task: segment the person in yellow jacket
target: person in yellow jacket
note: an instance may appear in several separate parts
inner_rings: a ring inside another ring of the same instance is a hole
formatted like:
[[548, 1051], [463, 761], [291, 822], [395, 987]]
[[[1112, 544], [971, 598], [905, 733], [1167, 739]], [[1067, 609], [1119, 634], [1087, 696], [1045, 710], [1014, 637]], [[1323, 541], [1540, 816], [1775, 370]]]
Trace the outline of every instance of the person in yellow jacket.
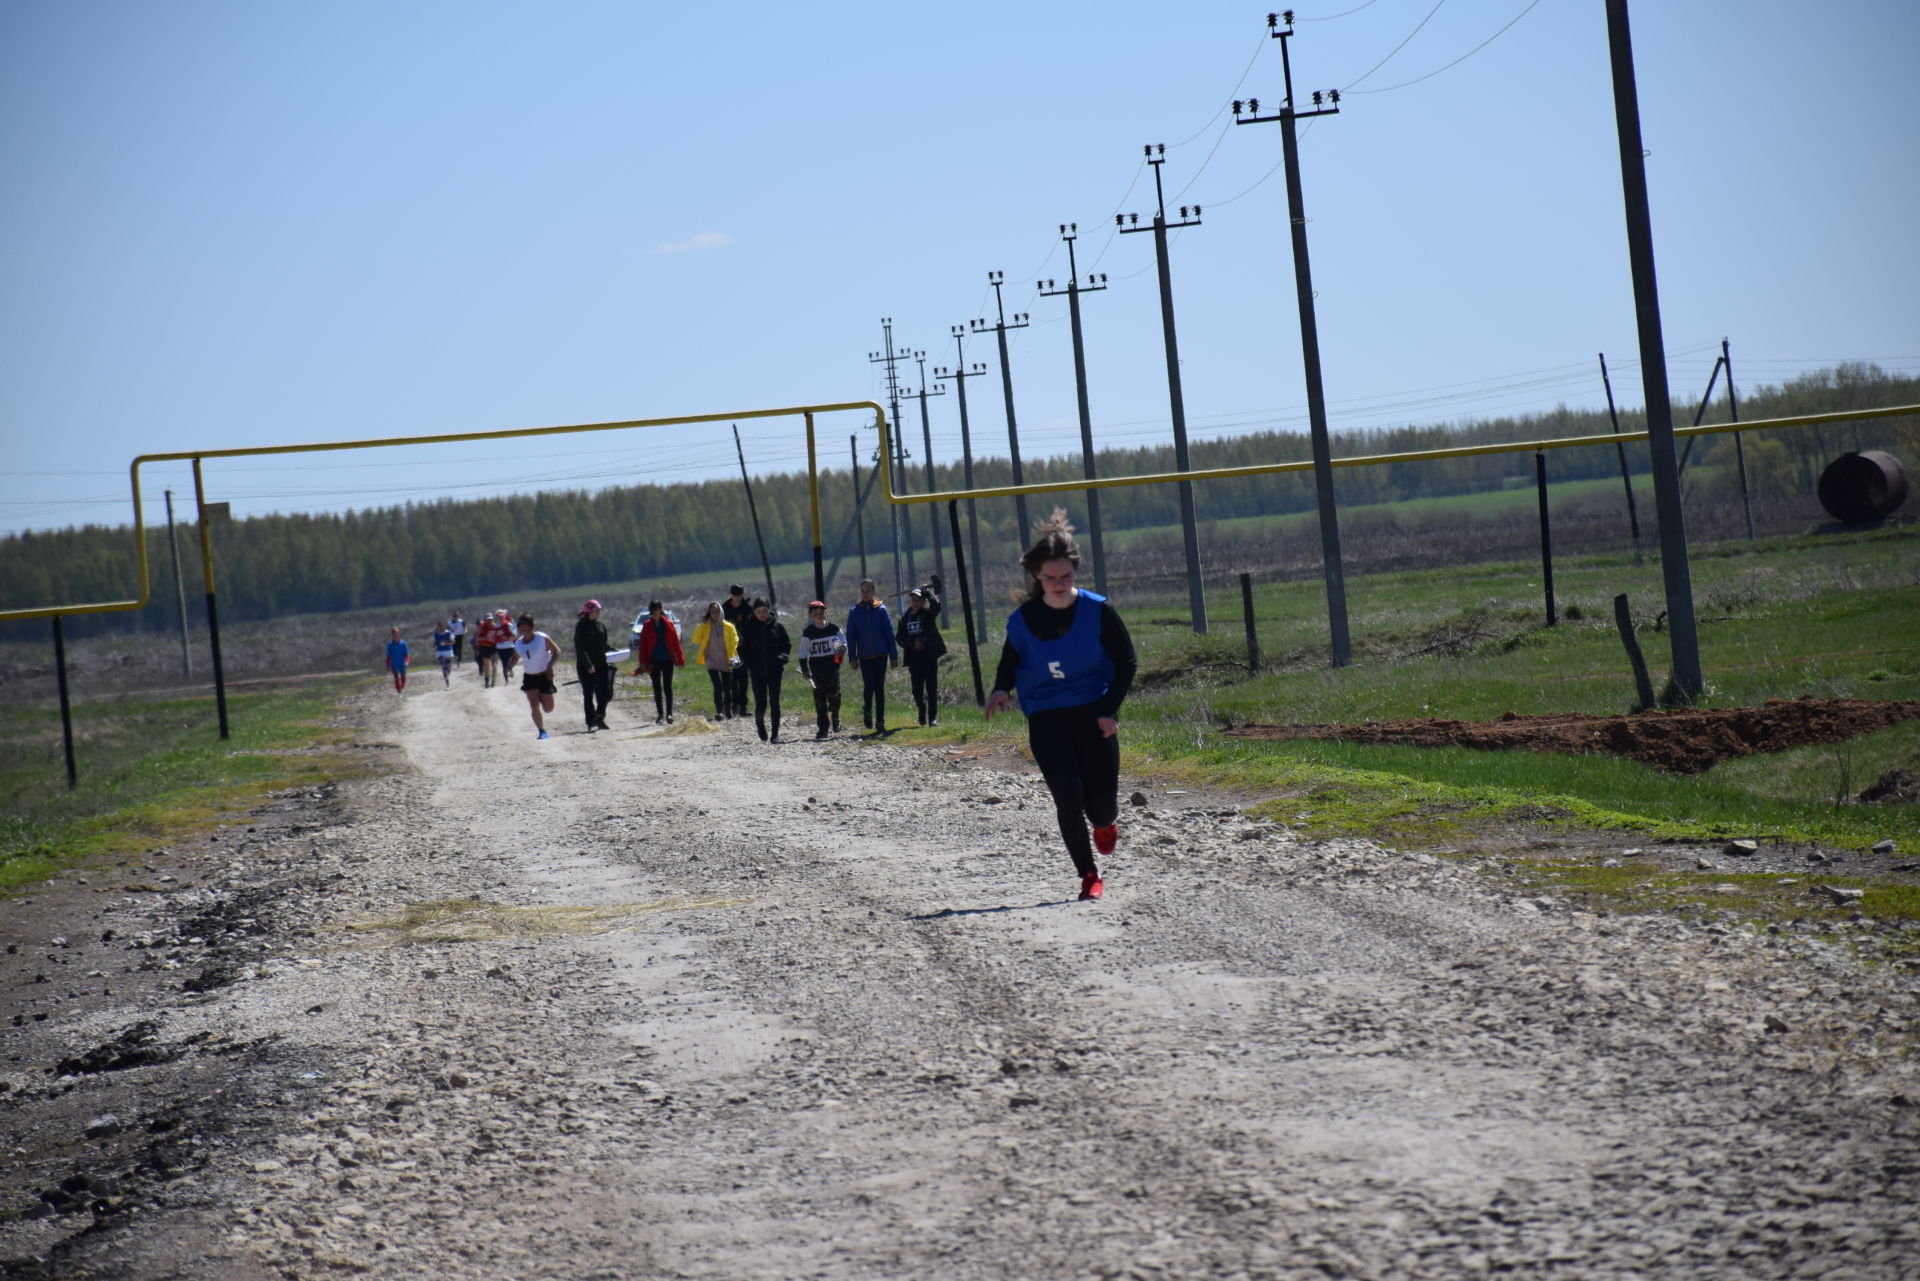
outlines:
[[692, 647], [696, 662], [707, 671], [712, 687], [716, 719], [725, 720], [745, 713], [737, 698], [733, 672], [741, 665], [737, 654], [738, 633], [734, 623], [726, 619], [720, 602], [711, 602], [703, 620], [696, 624], [692, 634]]

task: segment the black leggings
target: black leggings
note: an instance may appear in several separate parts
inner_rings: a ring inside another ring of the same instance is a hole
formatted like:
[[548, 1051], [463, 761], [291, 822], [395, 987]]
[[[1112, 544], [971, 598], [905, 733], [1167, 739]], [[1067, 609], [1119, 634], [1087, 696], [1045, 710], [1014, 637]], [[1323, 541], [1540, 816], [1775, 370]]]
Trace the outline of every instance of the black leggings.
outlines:
[[[756, 670], [751, 673], [751, 683], [754, 702], [754, 714], [756, 725], [764, 736], [770, 728], [772, 737], [778, 737], [781, 716], [780, 699], [784, 668], [777, 668], [767, 674]], [[771, 726], [767, 724], [766, 715], [770, 711], [772, 717]]]
[[1055, 803], [1060, 831], [1077, 870], [1082, 876], [1097, 870], [1088, 826], [1103, 827], [1117, 822], [1118, 809], [1119, 750], [1117, 736], [1102, 736], [1093, 704], [1039, 711], [1028, 718], [1030, 748]]
[[733, 707], [733, 674], [730, 669], [707, 669], [710, 680], [716, 718], [724, 718], [731, 714]]
[[674, 667], [672, 662], [651, 665], [649, 670], [657, 716], [672, 716], [674, 703], [673, 686]]
[[938, 690], [937, 685], [938, 657], [922, 657], [907, 658], [913, 696], [919, 718], [922, 723], [938, 719]]

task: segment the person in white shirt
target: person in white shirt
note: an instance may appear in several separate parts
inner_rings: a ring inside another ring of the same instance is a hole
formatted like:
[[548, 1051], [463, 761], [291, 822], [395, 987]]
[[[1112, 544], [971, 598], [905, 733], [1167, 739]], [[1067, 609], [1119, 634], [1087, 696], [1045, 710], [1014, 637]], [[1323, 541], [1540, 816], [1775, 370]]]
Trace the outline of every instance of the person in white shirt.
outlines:
[[536, 630], [534, 617], [530, 614], [522, 614], [518, 620], [518, 636], [512, 643], [512, 648], [521, 659], [522, 685], [539, 738], [544, 740], [549, 737], [543, 723], [543, 712], [553, 712], [556, 689], [553, 680], [553, 664], [559, 649], [547, 634]]

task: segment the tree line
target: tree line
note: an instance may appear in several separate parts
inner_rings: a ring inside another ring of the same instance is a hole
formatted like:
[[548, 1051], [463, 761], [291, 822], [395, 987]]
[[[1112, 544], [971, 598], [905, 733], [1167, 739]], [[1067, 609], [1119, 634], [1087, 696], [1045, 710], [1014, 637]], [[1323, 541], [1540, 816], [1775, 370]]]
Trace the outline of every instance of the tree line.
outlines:
[[[666, 579], [758, 563], [759, 553], [739, 481], [717, 480], [476, 499], [442, 499], [338, 514], [253, 516], [214, 531], [223, 618], [250, 620], [431, 601], [471, 607], [519, 591]], [[0, 541], [0, 608], [132, 597], [136, 593], [127, 526], [87, 526], [9, 536]], [[1849, 449], [1885, 448], [1910, 464], [1920, 461], [1920, 419], [1901, 418], [1764, 432], [1745, 441], [1749, 480], [1758, 493], [1810, 492], [1826, 463]], [[1610, 433], [1606, 412], [1562, 408], [1546, 413], [1332, 434], [1335, 457]], [[1486, 491], [1531, 474], [1532, 460], [1522, 453], [1338, 469], [1336, 490], [1343, 507]], [[1870, 364], [1844, 364], [1742, 394], [1743, 420], [1827, 412], [1920, 401], [1920, 378], [1893, 376]], [[1306, 511], [1315, 505], [1312, 475], [1301, 473], [1199, 482], [1195, 497], [1202, 521]], [[775, 562], [807, 561], [811, 553], [805, 473], [756, 476], [753, 493], [770, 554]], [[1268, 431], [1191, 445], [1193, 467], [1210, 468], [1309, 459], [1305, 433]], [[76, 635], [174, 626], [166, 530], [146, 531], [156, 602], [137, 614], [74, 616], [67, 625]], [[1177, 523], [1178, 493], [1169, 485], [1104, 490], [1101, 514], [1109, 532]], [[1057, 502], [1085, 530], [1080, 457], [1075, 454], [1025, 461], [1026, 481], [1061, 484], [1060, 493], [1034, 498], [1028, 506], [1043, 513]], [[823, 542], [831, 560], [854, 516], [853, 486], [846, 471], [821, 473]], [[985, 556], [1011, 564], [1022, 540], [1010, 498], [979, 502]], [[1098, 452], [1098, 474], [1113, 476], [1174, 471], [1172, 444]], [[1617, 453], [1605, 447], [1557, 451], [1551, 458], [1556, 481], [1618, 475]], [[196, 530], [181, 529], [182, 569], [191, 610], [203, 596]], [[876, 497], [864, 510], [868, 552], [889, 547], [887, 505]], [[975, 485], [989, 487], [1013, 483], [1007, 458], [975, 461]], [[1731, 460], [1732, 437], [1706, 437], [1695, 448], [1693, 466]], [[42, 640], [44, 623], [9, 624], [0, 638]], [[935, 467], [941, 490], [963, 488], [958, 461]], [[1646, 472], [1646, 446], [1627, 447], [1629, 470]], [[1643, 429], [1642, 412], [1621, 413], [1622, 431]], [[925, 509], [908, 508], [924, 551]], [[1691, 423], [1694, 405], [1675, 406], [1676, 424]], [[1707, 421], [1727, 421], [1723, 398]], [[914, 465], [909, 486], [923, 484], [924, 472]]]

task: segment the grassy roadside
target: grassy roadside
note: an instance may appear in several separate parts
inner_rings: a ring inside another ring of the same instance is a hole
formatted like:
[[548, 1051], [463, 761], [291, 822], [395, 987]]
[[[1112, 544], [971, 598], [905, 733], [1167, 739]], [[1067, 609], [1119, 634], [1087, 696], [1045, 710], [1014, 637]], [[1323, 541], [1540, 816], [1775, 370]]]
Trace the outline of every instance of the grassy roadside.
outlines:
[[366, 684], [365, 679], [332, 677], [229, 696], [231, 739], [219, 740], [210, 698], [131, 695], [77, 706], [74, 713], [80, 787], [66, 790], [57, 707], [0, 705], [0, 882], [0, 893], [43, 879], [65, 865], [101, 856], [128, 853], [205, 830], [276, 790], [315, 785], [364, 771], [362, 763], [329, 748], [352, 735], [336, 723], [341, 696]]

